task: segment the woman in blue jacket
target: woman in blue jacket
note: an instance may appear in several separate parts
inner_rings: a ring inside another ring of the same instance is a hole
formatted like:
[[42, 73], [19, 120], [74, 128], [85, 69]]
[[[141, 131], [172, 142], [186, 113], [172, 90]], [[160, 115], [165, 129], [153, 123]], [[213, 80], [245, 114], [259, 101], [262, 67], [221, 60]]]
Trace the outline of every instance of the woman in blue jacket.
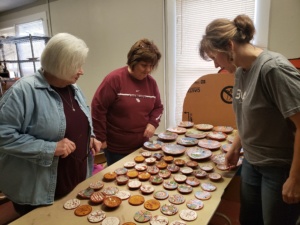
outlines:
[[[47, 44], [41, 56], [41, 69], [33, 75], [24, 77], [17, 81], [3, 96], [0, 100], [0, 189], [11, 201], [6, 204], [6, 210], [10, 207], [16, 212], [0, 214], [0, 223], [6, 223], [22, 215], [39, 206], [52, 204], [54, 200], [67, 194], [78, 184], [91, 175], [93, 163], [93, 155], [101, 149], [101, 142], [93, 138], [93, 133], [90, 112], [84, 97], [76, 82], [83, 73], [82, 68], [89, 50], [84, 41], [66, 33], [61, 33], [52, 37]], [[0, 211], [3, 211], [0, 204]]]

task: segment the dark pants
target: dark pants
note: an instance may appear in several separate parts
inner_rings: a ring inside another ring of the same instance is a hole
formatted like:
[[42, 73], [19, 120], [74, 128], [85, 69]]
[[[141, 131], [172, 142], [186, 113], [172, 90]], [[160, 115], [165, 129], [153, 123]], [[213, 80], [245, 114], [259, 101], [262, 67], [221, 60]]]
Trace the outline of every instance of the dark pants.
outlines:
[[109, 166], [113, 164], [123, 158], [129, 154], [122, 154], [111, 152], [106, 148], [105, 150], [104, 148], [104, 151], [107, 163], [107, 166]]
[[240, 219], [241, 225], [295, 225], [300, 213], [300, 203], [296, 204], [288, 204], [283, 201], [282, 192], [282, 188], [289, 175], [290, 168], [278, 167], [271, 166], [267, 167], [256, 166], [249, 164], [244, 158], [241, 173], [242, 180], [241, 185], [241, 204]]

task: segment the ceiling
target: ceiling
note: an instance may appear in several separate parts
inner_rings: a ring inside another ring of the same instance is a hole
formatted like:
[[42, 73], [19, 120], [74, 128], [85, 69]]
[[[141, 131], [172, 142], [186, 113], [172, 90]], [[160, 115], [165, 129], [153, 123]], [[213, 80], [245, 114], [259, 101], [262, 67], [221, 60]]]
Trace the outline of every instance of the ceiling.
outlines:
[[3, 12], [11, 10], [19, 7], [24, 6], [31, 3], [38, 1], [39, 0], [0, 0], [0, 13], [4, 13]]

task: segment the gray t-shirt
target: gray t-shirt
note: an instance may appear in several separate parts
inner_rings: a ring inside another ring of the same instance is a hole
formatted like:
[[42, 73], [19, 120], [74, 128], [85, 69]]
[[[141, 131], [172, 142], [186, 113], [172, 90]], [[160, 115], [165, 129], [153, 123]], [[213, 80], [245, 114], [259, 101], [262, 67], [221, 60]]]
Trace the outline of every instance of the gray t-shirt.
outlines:
[[290, 165], [292, 160], [293, 153], [295, 125], [287, 118], [300, 111], [300, 76], [299, 72], [286, 58], [279, 54], [270, 51], [264, 50], [254, 62], [251, 68], [248, 72], [244, 72], [242, 68], [238, 68], [235, 75], [235, 85], [233, 91], [233, 105], [236, 116], [238, 129], [244, 151], [245, 158], [252, 164], [257, 165], [273, 165], [277, 166], [284, 165]]

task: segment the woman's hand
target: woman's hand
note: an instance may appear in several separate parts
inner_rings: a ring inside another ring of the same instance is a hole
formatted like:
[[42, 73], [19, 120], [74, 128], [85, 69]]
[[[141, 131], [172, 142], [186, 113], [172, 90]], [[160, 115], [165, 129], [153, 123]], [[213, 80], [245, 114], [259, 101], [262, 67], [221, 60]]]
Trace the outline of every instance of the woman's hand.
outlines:
[[75, 143], [66, 138], [65, 138], [58, 142], [57, 143], [57, 144], [54, 155], [56, 156], [60, 156], [60, 157], [64, 158], [71, 154], [71, 153], [75, 151], [76, 147]]
[[96, 153], [100, 152], [101, 147], [102, 145], [101, 141], [100, 141], [93, 137], [91, 137], [90, 140], [90, 148], [94, 157], [96, 155]]
[[153, 137], [154, 134], [156, 129], [155, 128], [153, 125], [148, 123], [146, 128], [144, 132], [144, 137], [150, 138]]

